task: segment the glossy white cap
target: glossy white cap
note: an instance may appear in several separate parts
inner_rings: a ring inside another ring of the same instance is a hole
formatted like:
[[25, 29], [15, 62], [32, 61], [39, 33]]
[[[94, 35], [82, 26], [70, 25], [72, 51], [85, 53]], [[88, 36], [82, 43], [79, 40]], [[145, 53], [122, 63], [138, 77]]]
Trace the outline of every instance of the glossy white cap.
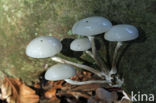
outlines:
[[76, 73], [76, 71], [73, 66], [66, 64], [57, 64], [53, 66], [52, 66], [47, 70], [45, 74], [45, 78], [46, 80], [50, 80], [54, 81], [67, 79], [75, 75]]
[[91, 48], [91, 44], [88, 38], [79, 38], [81, 39], [77, 39], [73, 40], [71, 44], [70, 45], [70, 49], [74, 51], [85, 51]]
[[116, 25], [112, 27], [109, 31], [105, 33], [104, 38], [109, 41], [127, 41], [135, 39], [139, 36], [137, 28], [135, 26], [126, 24], [119, 24], [121, 25]]
[[62, 49], [62, 45], [61, 43], [57, 38], [49, 36], [41, 36], [39, 37], [38, 37], [34, 39], [27, 45], [26, 50], [26, 55], [30, 57], [37, 58], [44, 58], [51, 57], [55, 55], [61, 51]]
[[103, 17], [97, 16], [92, 16], [94, 17], [89, 17], [81, 20], [75, 23], [72, 29], [73, 34], [76, 34], [84, 36], [88, 36], [100, 34], [106, 32], [112, 28], [112, 23], [107, 19]]

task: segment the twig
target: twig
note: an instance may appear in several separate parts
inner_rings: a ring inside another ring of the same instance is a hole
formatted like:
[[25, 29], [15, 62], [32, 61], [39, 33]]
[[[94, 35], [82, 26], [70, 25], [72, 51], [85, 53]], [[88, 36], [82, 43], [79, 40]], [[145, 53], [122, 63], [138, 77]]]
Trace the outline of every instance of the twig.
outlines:
[[74, 91], [88, 91], [86, 92], [96, 90], [98, 88], [102, 87], [106, 87], [105, 84], [89, 84], [85, 85], [81, 85], [71, 89]]
[[56, 93], [56, 95], [60, 95], [58, 96], [63, 95], [70, 94], [74, 96], [84, 97], [85, 98], [89, 98], [90, 96], [86, 94], [79, 92], [67, 91], [66, 92]]

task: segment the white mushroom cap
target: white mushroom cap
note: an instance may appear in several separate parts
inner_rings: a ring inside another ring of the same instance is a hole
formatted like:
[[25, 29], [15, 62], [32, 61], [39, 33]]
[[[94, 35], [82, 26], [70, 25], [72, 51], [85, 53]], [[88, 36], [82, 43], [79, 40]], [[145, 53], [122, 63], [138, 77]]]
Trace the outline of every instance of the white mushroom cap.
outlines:
[[57, 64], [53, 66], [52, 66], [47, 70], [45, 74], [45, 78], [46, 80], [50, 80], [54, 81], [67, 79], [75, 75], [76, 73], [76, 71], [73, 66], [66, 64]]
[[38, 37], [34, 39], [27, 45], [26, 50], [26, 55], [34, 58], [44, 58], [51, 57], [55, 55], [61, 51], [62, 49], [62, 45], [61, 43], [57, 38], [49, 36], [42, 36]]
[[135, 39], [139, 36], [137, 28], [135, 26], [126, 24], [122, 24], [114, 26], [113, 25], [112, 29], [109, 30], [111, 31], [106, 32], [106, 34], [104, 36], [105, 39], [109, 41], [127, 41]]
[[88, 38], [80, 38], [82, 39], [77, 39], [73, 40], [71, 44], [70, 45], [70, 49], [74, 51], [85, 51], [91, 48], [91, 44]]
[[112, 24], [108, 19], [107, 19], [103, 17], [95, 16], [91, 17], [89, 17], [81, 20], [75, 23], [72, 29], [73, 34], [76, 34], [84, 36], [88, 36], [100, 34], [105, 32], [109, 30], [110, 28], [111, 30]]

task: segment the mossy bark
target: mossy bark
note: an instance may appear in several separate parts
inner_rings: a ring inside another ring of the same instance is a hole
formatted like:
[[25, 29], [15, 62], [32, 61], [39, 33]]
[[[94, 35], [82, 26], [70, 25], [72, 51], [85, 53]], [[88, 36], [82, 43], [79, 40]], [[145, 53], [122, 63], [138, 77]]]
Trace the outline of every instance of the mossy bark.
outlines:
[[[25, 55], [25, 48], [28, 43], [34, 38], [40, 35], [50, 35], [58, 37], [61, 40], [67, 37], [71, 37], [70, 31], [74, 23], [79, 20], [86, 17], [93, 16], [103, 16], [109, 19], [114, 24], [130, 24], [134, 25], [139, 29], [140, 35], [138, 39], [132, 42], [126, 43], [127, 47], [125, 46], [123, 47], [124, 53], [121, 53], [122, 57], [118, 65], [119, 71], [124, 76], [125, 80], [125, 87], [129, 90], [137, 91], [141, 91], [149, 93], [153, 93], [156, 89], [156, 82], [154, 81], [155, 77], [156, 67], [156, 28], [156, 13], [155, 15], [156, 7], [156, 0], [1, 0], [0, 3], [0, 52], [0, 70], [10, 76], [21, 78], [24, 81], [29, 84], [33, 82], [37, 82], [40, 74], [45, 71], [44, 66], [46, 64], [51, 65], [55, 64], [49, 59], [34, 59], [30, 58]], [[109, 43], [110, 55], [113, 51], [114, 45], [116, 43]], [[105, 52], [101, 51], [105, 56]]]

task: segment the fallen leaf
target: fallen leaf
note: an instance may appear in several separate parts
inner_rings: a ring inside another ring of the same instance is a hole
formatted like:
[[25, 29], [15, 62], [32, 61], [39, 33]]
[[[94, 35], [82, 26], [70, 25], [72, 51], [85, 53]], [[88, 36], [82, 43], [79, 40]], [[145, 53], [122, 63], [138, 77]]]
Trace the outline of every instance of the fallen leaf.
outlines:
[[34, 83], [34, 88], [38, 89], [42, 88], [40, 86], [40, 84], [36, 83], [35, 85]]
[[92, 91], [97, 89], [98, 88], [102, 87], [104, 85], [100, 84], [88, 84], [84, 85], [81, 85], [71, 89], [74, 91]]
[[53, 84], [51, 88], [47, 91], [45, 93], [45, 97], [50, 99], [51, 98], [55, 96], [56, 96], [56, 90], [62, 88], [62, 83], [63, 85], [64, 81], [56, 81], [58, 82], [50, 81], [52, 82], [49, 82]]
[[35, 91], [24, 84], [23, 83], [20, 87], [19, 97], [20, 101], [20, 103], [29, 103], [27, 102], [32, 103], [38, 103], [39, 101], [39, 96], [35, 94]]
[[15, 99], [16, 100], [17, 99], [11, 96], [7, 98], [7, 102], [10, 103], [16, 103]]
[[55, 96], [56, 96], [56, 88], [52, 88], [45, 93], [45, 97], [50, 99], [51, 98]]
[[[15, 79], [5, 77], [2, 84], [0, 90], [1, 88], [2, 94], [2, 99], [5, 99], [9, 101], [13, 101], [13, 100], [18, 103], [19, 103], [19, 101], [17, 97], [20, 96], [18, 94], [18, 90], [16, 82], [17, 81], [19, 80], [13, 80]], [[8, 103], [12, 103], [14, 102], [10, 102]]]
[[35, 94], [35, 91], [29, 87], [27, 86], [18, 79], [10, 78], [5, 77], [2, 84], [0, 88], [2, 92], [1, 94], [1, 98], [4, 99], [6, 99], [8, 103], [29, 103], [27, 102], [32, 103], [38, 103], [39, 101], [39, 96]]
[[1, 99], [6, 99], [12, 94], [12, 90], [11, 87], [7, 81], [4, 81], [2, 85], [1, 86], [1, 93], [2, 91]]

